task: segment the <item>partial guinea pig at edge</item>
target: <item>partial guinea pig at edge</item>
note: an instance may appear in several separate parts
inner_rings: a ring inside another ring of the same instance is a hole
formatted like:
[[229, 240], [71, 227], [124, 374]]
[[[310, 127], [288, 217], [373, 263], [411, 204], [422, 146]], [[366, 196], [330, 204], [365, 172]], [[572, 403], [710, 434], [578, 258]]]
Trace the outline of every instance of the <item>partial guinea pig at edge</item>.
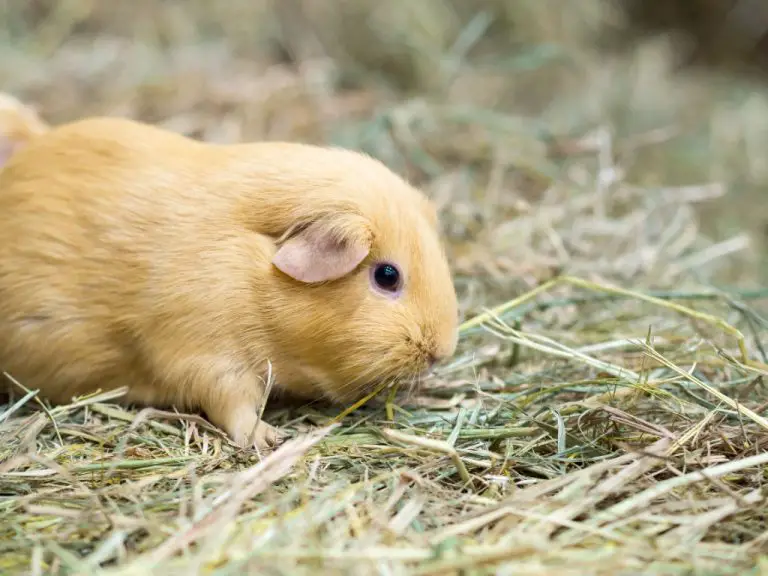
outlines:
[[351, 402], [385, 381], [415, 377], [456, 351], [458, 329], [457, 297], [440, 237], [436, 211], [429, 199], [377, 160], [354, 151], [293, 143], [210, 144], [124, 118], [89, 118], [45, 130], [8, 155], [0, 171], [0, 367], [53, 403], [64, 403], [85, 393], [127, 387], [122, 403], [202, 411], [239, 446], [275, 445], [282, 434], [258, 418], [269, 368], [277, 389], [301, 398]]
[[23, 103], [13, 95], [0, 92], [0, 167], [7, 163], [10, 157], [30, 140], [48, 131], [50, 126], [42, 120], [35, 109]]

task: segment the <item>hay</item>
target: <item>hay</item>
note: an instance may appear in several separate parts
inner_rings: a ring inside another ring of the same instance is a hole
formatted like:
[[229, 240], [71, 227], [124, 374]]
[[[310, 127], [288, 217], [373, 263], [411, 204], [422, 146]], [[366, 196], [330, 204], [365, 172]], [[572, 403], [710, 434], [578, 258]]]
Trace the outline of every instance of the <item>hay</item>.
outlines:
[[[142, 0], [131, 7], [67, 0], [55, 10], [6, 3], [0, 73], [4, 88], [33, 103], [53, 122], [98, 112], [139, 117], [206, 140], [283, 139], [336, 143], [368, 150], [424, 187], [440, 206], [464, 320], [458, 354], [418, 391], [395, 389], [355, 406], [269, 406], [265, 416], [292, 437], [270, 455], [238, 450], [200, 416], [122, 407], [118, 391], [77, 398], [67, 406], [48, 406], [18, 381], [13, 397], [0, 407], [0, 573], [5, 574], [400, 574], [764, 574], [768, 569], [768, 342], [768, 276], [760, 237], [767, 172], [760, 156], [768, 99], [763, 91], [742, 98], [735, 83], [725, 102], [716, 83], [706, 78], [669, 78], [664, 50], [649, 45], [625, 60], [604, 60], [584, 46], [583, 31], [605, 16], [595, 1], [554, 12], [552, 1], [479, 1], [475, 12], [459, 2], [396, 3], [400, 12], [368, 2], [314, 3], [312, 15], [301, 19], [266, 2], [176, 4]], [[265, 49], [276, 45], [289, 61], [280, 63]]]

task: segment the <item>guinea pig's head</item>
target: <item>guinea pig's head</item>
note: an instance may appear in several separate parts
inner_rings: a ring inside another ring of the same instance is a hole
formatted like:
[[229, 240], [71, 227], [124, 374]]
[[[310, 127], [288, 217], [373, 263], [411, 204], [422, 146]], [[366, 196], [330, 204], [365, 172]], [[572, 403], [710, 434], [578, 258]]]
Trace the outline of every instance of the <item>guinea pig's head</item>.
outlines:
[[[353, 401], [381, 383], [402, 380], [417, 382], [434, 364], [453, 355], [457, 346], [458, 301], [440, 237], [437, 215], [432, 203], [419, 191], [371, 158], [360, 158], [363, 173], [347, 174], [332, 182], [333, 189], [308, 195], [307, 212], [281, 239], [272, 261], [277, 289], [270, 308], [274, 311], [270, 331], [279, 343], [280, 356], [291, 365], [289, 370], [332, 401]], [[320, 199], [325, 192], [332, 199], [326, 204]]]

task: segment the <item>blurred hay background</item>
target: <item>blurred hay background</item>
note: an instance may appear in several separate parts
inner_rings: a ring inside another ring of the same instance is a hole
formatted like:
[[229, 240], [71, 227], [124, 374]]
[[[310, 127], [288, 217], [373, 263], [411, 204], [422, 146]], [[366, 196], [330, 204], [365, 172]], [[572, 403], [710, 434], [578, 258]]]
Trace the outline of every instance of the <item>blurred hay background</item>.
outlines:
[[[678, 68], [687, 45], [678, 39], [630, 34], [622, 12], [610, 0], [422, 0], [186, 1], [2, 0], [0, 4], [0, 79], [3, 89], [31, 103], [54, 124], [93, 114], [128, 115], [206, 140], [289, 139], [354, 147], [377, 156], [426, 190], [439, 205], [465, 319], [507, 302], [482, 328], [467, 325], [458, 357], [425, 392], [363, 407], [314, 447], [289, 444], [275, 461], [237, 452], [200, 421], [121, 409], [104, 395], [40, 412], [31, 394], [22, 394], [0, 409], [0, 573], [217, 573], [258, 573], [451, 574], [762, 574], [768, 567], [766, 504], [766, 363], [768, 252], [768, 83], [758, 75], [734, 74], [736, 57], [709, 68]], [[277, 410], [272, 417], [293, 432], [328, 423], [339, 409], [307, 406]], [[512, 300], [561, 272], [592, 282], [553, 286], [538, 302]], [[744, 333], [744, 348], [757, 364], [745, 365], [729, 322]], [[622, 50], [605, 48], [609, 34], [623, 41]], [[606, 284], [625, 286], [634, 293], [605, 293]]]

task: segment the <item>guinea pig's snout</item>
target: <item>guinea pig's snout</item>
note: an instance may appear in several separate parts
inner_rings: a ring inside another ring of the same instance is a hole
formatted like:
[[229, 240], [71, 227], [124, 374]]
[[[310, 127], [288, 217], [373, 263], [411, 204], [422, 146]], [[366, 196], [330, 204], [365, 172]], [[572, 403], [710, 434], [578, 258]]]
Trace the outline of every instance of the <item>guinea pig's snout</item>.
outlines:
[[445, 338], [437, 342], [432, 352], [432, 356], [435, 360], [437, 362], [446, 360], [453, 356], [458, 346], [458, 330], [454, 330]]
[[458, 342], [458, 333], [448, 338], [435, 342], [431, 349], [427, 355], [427, 363], [431, 371], [437, 363], [444, 361], [452, 357], [456, 350]]

